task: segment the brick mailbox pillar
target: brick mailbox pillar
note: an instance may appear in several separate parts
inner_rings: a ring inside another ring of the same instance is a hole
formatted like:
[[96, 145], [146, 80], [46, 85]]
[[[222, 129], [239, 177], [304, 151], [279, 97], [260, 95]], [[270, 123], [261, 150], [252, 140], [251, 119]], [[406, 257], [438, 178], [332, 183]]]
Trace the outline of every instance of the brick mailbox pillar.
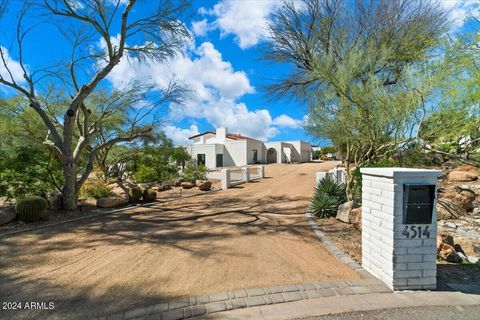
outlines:
[[442, 175], [442, 171], [434, 170], [399, 168], [362, 168], [362, 266], [373, 275], [382, 280], [393, 290], [416, 289], [436, 289], [436, 237], [437, 229], [435, 204], [437, 179]]

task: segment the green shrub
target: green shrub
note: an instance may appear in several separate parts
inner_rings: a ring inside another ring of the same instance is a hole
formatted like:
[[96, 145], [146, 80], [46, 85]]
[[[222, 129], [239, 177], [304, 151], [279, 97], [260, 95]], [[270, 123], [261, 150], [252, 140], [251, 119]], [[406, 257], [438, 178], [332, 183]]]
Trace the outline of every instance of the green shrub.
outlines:
[[345, 186], [336, 182], [336, 181], [329, 177], [326, 177], [318, 183], [315, 189], [313, 198], [311, 200], [309, 207], [309, 211], [313, 214], [319, 217], [323, 218], [332, 216], [336, 214], [339, 206], [346, 201]]
[[140, 183], [148, 183], [153, 182], [158, 180], [158, 177], [157, 172], [155, 168], [144, 165], [140, 165], [138, 169], [134, 174], [135, 181], [139, 182]]
[[207, 178], [207, 170], [205, 166], [203, 165], [198, 165], [200, 166], [195, 165], [191, 165], [191, 166], [186, 167], [183, 173], [183, 177], [184, 181], [195, 183], [196, 180], [206, 180]]
[[[55, 184], [62, 185], [63, 181], [61, 166], [56, 158], [50, 156], [50, 154], [41, 148], [33, 147], [15, 147], [7, 151], [0, 149], [0, 197], [5, 196], [10, 199], [20, 199], [26, 196], [33, 194], [46, 197], [49, 192], [55, 190]], [[0, 140], [5, 139], [2, 136]]]
[[[353, 168], [352, 172], [354, 179], [353, 185], [351, 190], [353, 199], [356, 205], [361, 206], [362, 200], [362, 176], [359, 168]], [[400, 166], [398, 163], [388, 158], [384, 158], [384, 159], [366, 166], [364, 167], [376, 167], [374, 168], [383, 167], [395, 167]]]
[[135, 187], [128, 190], [129, 201], [132, 202], [138, 202], [142, 197], [142, 190], [139, 188], [138, 188]]
[[426, 153], [421, 146], [413, 144], [407, 146], [403, 149], [398, 152], [394, 155], [395, 163], [400, 167], [420, 167], [439, 166], [443, 164], [446, 159], [443, 159], [443, 156], [435, 153]]
[[320, 151], [321, 155], [325, 155], [329, 153], [333, 153], [332, 154], [337, 152], [337, 149], [333, 146], [325, 146], [327, 147], [322, 147]]
[[92, 197], [96, 199], [97, 199], [110, 196], [113, 194], [111, 188], [109, 188], [105, 182], [99, 180], [99, 181], [88, 182], [88, 181], [83, 185], [81, 190], [80, 193], [80, 198], [85, 198]]
[[19, 200], [16, 206], [16, 212], [19, 214], [20, 220], [27, 222], [37, 221], [41, 219], [46, 217], [45, 213], [46, 213], [48, 205], [46, 200], [44, 198], [37, 196], [28, 196], [20, 200]]
[[152, 202], [156, 200], [157, 196], [157, 192], [155, 190], [149, 189], [145, 189], [143, 192], [143, 200], [146, 202]]
[[360, 171], [360, 168], [353, 168], [351, 171], [354, 178], [353, 185], [351, 191], [353, 199], [355, 203], [356, 204], [360, 206], [362, 202], [362, 175]]
[[136, 181], [140, 183], [161, 182], [159, 181], [165, 182], [169, 182], [174, 180], [179, 176], [178, 169], [175, 165], [165, 164], [156, 164], [152, 166], [141, 164], [138, 168], [133, 175]]

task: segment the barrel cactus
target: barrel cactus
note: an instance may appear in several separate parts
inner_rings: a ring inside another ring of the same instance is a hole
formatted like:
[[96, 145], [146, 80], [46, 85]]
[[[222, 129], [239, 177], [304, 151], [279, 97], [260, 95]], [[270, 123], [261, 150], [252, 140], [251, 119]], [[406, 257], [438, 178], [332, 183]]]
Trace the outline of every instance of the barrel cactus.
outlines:
[[48, 205], [46, 199], [38, 196], [28, 196], [18, 201], [16, 207], [16, 211], [19, 215], [20, 220], [27, 222], [31, 222], [39, 220], [43, 218], [46, 218], [46, 214]]
[[129, 188], [128, 193], [129, 201], [132, 202], [138, 202], [142, 197], [142, 191], [141, 189], [137, 187], [134, 187], [130, 189]]
[[155, 190], [149, 189], [147, 189], [143, 191], [143, 200], [146, 202], [151, 202], [156, 200], [157, 196], [157, 194]]

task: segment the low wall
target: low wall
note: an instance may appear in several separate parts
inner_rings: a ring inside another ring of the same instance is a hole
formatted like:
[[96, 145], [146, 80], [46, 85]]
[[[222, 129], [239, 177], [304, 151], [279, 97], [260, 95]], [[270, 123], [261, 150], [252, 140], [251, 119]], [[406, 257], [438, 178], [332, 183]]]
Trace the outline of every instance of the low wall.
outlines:
[[329, 177], [339, 183], [345, 183], [346, 181], [346, 173], [345, 168], [335, 168], [333, 169], [332, 169], [327, 172], [317, 172], [316, 175], [316, 184], [320, 183], [319, 182], [327, 177]]
[[258, 166], [254, 167], [229, 168], [221, 169], [220, 176], [221, 181], [222, 189], [227, 189], [237, 185], [243, 184], [253, 180], [256, 180], [264, 178], [264, 173], [265, 171], [264, 166]]

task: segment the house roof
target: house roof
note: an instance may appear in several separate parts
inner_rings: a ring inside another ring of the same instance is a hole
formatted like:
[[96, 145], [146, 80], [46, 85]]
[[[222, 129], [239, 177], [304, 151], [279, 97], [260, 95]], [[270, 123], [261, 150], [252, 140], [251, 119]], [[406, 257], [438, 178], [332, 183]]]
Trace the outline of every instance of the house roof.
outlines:
[[200, 136], [208, 134], [217, 134], [213, 131], [205, 131], [205, 132], [194, 135], [188, 138], [189, 139], [193, 139]]
[[[232, 133], [230, 133], [225, 136], [228, 138], [234, 140], [244, 140], [248, 139], [253, 140], [257, 140], [240, 134]], [[187, 139], [192, 139], [208, 134], [216, 134], [216, 132], [214, 131], [206, 131], [190, 137]]]

